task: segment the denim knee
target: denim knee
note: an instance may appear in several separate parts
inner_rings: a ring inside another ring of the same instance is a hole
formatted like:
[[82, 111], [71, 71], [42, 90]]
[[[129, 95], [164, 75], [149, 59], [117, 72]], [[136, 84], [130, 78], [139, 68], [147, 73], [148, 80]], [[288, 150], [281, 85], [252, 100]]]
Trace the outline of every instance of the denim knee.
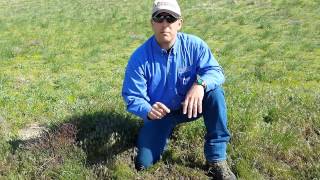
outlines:
[[222, 87], [221, 86], [217, 86], [216, 88], [205, 93], [205, 95], [204, 99], [207, 99], [208, 101], [208, 98], [212, 100], [224, 100], [222, 101], [226, 100], [224, 98], [224, 91]]

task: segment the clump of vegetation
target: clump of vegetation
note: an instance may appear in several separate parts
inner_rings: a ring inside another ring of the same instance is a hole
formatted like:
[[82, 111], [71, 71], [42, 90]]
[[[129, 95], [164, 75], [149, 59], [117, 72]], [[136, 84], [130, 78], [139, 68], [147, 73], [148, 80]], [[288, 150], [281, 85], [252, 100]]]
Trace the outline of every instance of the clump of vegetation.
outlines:
[[25, 141], [17, 140], [10, 142], [12, 146], [11, 149], [12, 153], [7, 158], [5, 164], [9, 171], [2, 172], [2, 175], [12, 178], [43, 178], [47, 177], [56, 178], [67, 178], [71, 173], [73, 177], [87, 175], [87, 170], [83, 171], [84, 166], [83, 162], [85, 159], [85, 154], [77, 147], [76, 138], [77, 130], [75, 126], [71, 124], [64, 124], [56, 129], [45, 133], [40, 138], [34, 139], [30, 139]]

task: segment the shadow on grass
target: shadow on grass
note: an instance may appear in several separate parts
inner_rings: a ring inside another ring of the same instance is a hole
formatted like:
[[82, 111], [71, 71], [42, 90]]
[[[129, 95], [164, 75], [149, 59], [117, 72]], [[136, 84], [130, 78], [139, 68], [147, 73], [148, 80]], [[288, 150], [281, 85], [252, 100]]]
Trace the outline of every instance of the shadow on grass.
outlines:
[[[17, 139], [9, 142], [11, 145], [11, 154], [17, 154], [30, 153], [36, 157], [42, 154], [43, 158], [35, 162], [40, 164], [48, 159], [63, 159], [67, 158], [73, 153], [77, 151], [74, 148], [82, 149], [86, 156], [86, 164], [90, 166], [92, 165], [99, 164], [112, 165], [115, 158], [122, 153], [134, 147], [135, 141], [141, 121], [128, 116], [123, 115], [116, 112], [111, 112], [105, 111], [103, 112], [84, 113], [81, 115], [76, 115], [66, 119], [63, 123], [55, 125], [51, 127], [42, 133], [41, 137], [25, 140], [21, 140]], [[130, 153], [126, 159], [130, 159], [133, 154]]]
[[79, 146], [83, 149], [87, 156], [87, 161], [88, 165], [98, 164], [100, 163], [104, 164], [108, 164], [112, 163], [115, 157], [119, 154], [129, 149], [134, 147], [135, 141], [138, 131], [138, 130], [141, 125], [139, 121], [128, 116], [127, 117], [121, 114], [114, 112], [109, 112], [101, 112], [87, 113], [80, 115], [75, 116], [70, 118], [67, 122], [73, 124], [76, 128], [77, 131], [76, 140]]
[[[83, 159], [88, 166], [92, 166], [98, 177], [102, 173], [101, 177], [109, 177], [109, 170], [107, 173], [103, 171], [105, 166], [112, 169], [117, 159], [125, 163], [134, 168], [133, 160], [135, 153], [130, 151], [134, 146], [139, 129], [143, 122], [126, 114], [121, 114], [117, 112], [105, 111], [101, 112], [87, 112], [80, 115], [76, 115], [66, 119], [63, 123], [52, 126], [39, 138], [26, 141], [16, 140], [10, 143], [14, 154], [15, 162], [24, 162], [16, 165], [18, 165], [20, 169], [24, 169], [28, 167], [35, 167], [29, 171], [37, 177], [41, 177], [48, 172], [59, 172], [65, 161], [70, 160], [77, 164], [77, 159]], [[173, 150], [164, 152], [162, 160], [170, 167], [175, 164], [188, 167], [194, 169], [194, 168], [202, 170], [206, 169], [203, 163], [194, 156], [191, 149], [183, 153], [178, 157], [171, 151], [182, 151], [177, 146], [181, 145], [175, 144]], [[164, 175], [171, 168], [163, 170]], [[174, 142], [178, 137], [173, 136], [172, 141]], [[178, 127], [175, 131], [179, 130]]]

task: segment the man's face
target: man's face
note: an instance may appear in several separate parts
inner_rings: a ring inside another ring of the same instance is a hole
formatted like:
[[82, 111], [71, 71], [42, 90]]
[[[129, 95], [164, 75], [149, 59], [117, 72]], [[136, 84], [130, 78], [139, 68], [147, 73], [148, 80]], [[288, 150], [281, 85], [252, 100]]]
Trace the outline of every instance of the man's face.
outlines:
[[155, 17], [156, 18], [152, 18], [151, 22], [153, 30], [157, 40], [160, 45], [160, 46], [165, 45], [172, 45], [175, 40], [177, 33], [181, 28], [182, 24], [182, 19], [177, 19], [167, 13], [160, 13], [160, 14]]

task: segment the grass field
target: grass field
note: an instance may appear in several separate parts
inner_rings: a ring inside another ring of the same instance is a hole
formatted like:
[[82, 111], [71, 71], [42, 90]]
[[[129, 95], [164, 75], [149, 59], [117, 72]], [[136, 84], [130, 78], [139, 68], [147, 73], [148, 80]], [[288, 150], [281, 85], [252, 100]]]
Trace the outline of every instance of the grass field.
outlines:
[[[78, 0], [1, 0], [0, 5], [0, 179], [177, 179], [181, 178], [198, 179], [207, 179], [203, 151], [203, 137], [206, 131], [202, 120], [180, 126], [175, 130], [167, 152], [163, 155], [163, 160], [145, 172], [136, 172], [133, 167], [133, 145], [141, 120], [126, 112], [120, 93], [126, 64], [131, 53], [152, 34], [149, 22], [152, 1]], [[184, 22], [182, 32], [194, 34], [205, 40], [211, 48], [220, 64], [224, 67], [227, 80], [224, 86], [227, 98], [229, 125], [232, 136], [228, 149], [228, 161], [239, 179], [320, 179], [320, 35], [320, 0], [180, 0]], [[34, 140], [22, 141], [19, 137], [19, 130], [36, 123], [49, 128], [43, 136]]]

